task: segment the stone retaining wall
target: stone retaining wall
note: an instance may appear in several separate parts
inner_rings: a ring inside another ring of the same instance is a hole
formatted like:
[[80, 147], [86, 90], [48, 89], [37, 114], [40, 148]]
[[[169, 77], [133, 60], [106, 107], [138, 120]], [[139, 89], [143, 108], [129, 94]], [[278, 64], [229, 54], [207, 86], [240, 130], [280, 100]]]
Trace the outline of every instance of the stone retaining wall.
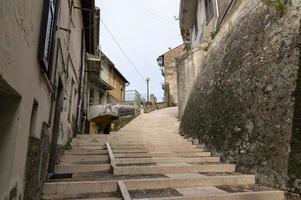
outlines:
[[[300, 123], [300, 85], [300, 76], [296, 83], [297, 77], [300, 66], [300, 22], [301, 2], [297, 0], [287, 1], [286, 11], [281, 18], [277, 12], [260, 1], [245, 1], [236, 13], [236, 20], [218, 33], [210, 48], [196, 67], [199, 72], [190, 94], [183, 94], [188, 99], [185, 107], [185, 99], [180, 111], [182, 118], [180, 130], [185, 135], [198, 138], [211, 151], [220, 152], [223, 160], [227, 162], [236, 163], [239, 171], [255, 173], [260, 183], [282, 189], [298, 190], [296, 183], [300, 178], [301, 163], [300, 158]], [[182, 60], [184, 65], [192, 60]]]

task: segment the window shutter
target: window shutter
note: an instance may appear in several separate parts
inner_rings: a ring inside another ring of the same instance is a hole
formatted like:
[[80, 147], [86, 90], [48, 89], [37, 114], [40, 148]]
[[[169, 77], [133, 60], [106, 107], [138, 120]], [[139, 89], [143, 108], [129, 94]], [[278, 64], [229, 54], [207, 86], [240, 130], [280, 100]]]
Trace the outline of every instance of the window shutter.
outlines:
[[49, 63], [51, 54], [52, 40], [55, 12], [55, 4], [54, 0], [44, 0], [43, 16], [42, 20], [41, 31], [40, 41], [39, 58], [41, 62], [42, 66], [47, 73], [49, 70]]

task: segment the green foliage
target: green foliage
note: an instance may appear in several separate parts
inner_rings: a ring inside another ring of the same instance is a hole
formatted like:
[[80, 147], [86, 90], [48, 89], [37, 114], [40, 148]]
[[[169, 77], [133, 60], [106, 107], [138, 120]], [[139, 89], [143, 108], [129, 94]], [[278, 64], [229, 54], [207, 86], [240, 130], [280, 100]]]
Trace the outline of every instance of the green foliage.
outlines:
[[286, 9], [286, 0], [262, 0], [267, 6], [271, 7], [276, 10], [277, 13], [281, 16], [283, 15]]
[[220, 29], [220, 27], [216, 27], [214, 31], [212, 32], [211, 33], [211, 37], [212, 39], [216, 36]]

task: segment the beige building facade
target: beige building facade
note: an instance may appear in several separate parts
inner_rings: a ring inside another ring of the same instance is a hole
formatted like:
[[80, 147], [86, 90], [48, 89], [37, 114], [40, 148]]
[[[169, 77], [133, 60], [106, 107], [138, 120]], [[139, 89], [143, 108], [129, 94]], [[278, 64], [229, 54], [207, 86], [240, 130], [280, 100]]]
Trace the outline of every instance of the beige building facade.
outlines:
[[98, 134], [109, 133], [110, 127], [112, 122], [118, 118], [118, 111], [114, 107], [115, 104], [122, 104], [125, 100], [125, 89], [129, 82], [125, 78], [118, 70], [114, 64], [103, 52], [99, 52], [99, 55], [90, 59], [96, 61], [88, 63], [88, 72], [89, 86], [90, 90], [89, 93], [90, 99], [89, 112], [88, 116], [89, 120], [89, 134]]
[[0, 33], [0, 116], [1, 141], [0, 150], [0, 199], [22, 199], [24, 196], [25, 170], [28, 144], [30, 137], [41, 139], [42, 125], [44, 123], [48, 124], [50, 111], [52, 87], [45, 72], [43, 72], [37, 56], [39, 42], [38, 40], [40, 33], [41, 16], [43, 5], [43, 1], [0, 1], [0, 26], [2, 27]]
[[[42, 185], [47, 176], [53, 173], [60, 149], [72, 139], [76, 133], [84, 132], [84, 125], [88, 102], [86, 94], [86, 52], [95, 53], [94, 49], [98, 49], [99, 36], [94, 27], [100, 26], [95, 16], [99, 15], [99, 10], [95, 8], [95, 4], [91, 1], [79, 0], [57, 1], [53, 0], [37, 1], [0, 1], [0, 26], [3, 27], [0, 32], [0, 58], [0, 126], [2, 133], [0, 152], [0, 199], [39, 199]], [[93, 20], [87, 19], [90, 15], [82, 8], [95, 10]]]
[[300, 54], [300, 13], [301, 1], [270, 1], [252, 0], [248, 1], [240, 0], [223, 1], [215, 0], [182, 0], [180, 11], [180, 26], [187, 53], [178, 63], [178, 73], [179, 113], [181, 120], [180, 131], [185, 136], [195, 138], [204, 143], [209, 151], [218, 152], [224, 161], [237, 163], [238, 172], [251, 172], [257, 175], [257, 183], [283, 190], [300, 194], [301, 167], [300, 158], [300, 105]]
[[200, 65], [207, 53], [215, 37], [220, 30], [221, 28], [224, 30], [230, 27], [232, 22], [229, 23], [229, 18], [236, 10], [240, 0], [193, 0], [191, 1], [181, 1], [180, 10], [180, 27], [185, 47], [186, 54], [185, 54], [178, 60], [177, 67], [177, 74], [178, 92], [179, 100], [178, 105], [180, 118], [183, 114], [189, 97], [198, 75], [201, 69]]
[[[210, 41], [215, 35], [218, 32], [219, 28], [225, 20], [236, 0], [194, 0], [190, 1], [181, 1], [180, 20], [181, 31], [183, 38], [185, 44], [191, 48], [196, 48], [201, 45], [209, 45]], [[190, 12], [186, 12], [187, 9]]]
[[179, 46], [172, 49], [170, 47], [169, 51], [160, 56], [157, 60], [159, 65], [161, 68], [162, 74], [164, 77], [164, 83], [162, 84], [162, 88], [164, 91], [164, 100], [166, 103], [167, 101], [169, 106], [174, 106], [178, 104], [178, 97], [177, 70], [176, 68], [177, 64], [177, 60], [185, 54], [185, 45], [183, 44]]
[[101, 78], [109, 84], [112, 88], [113, 89], [109, 90], [106, 96], [107, 98], [107, 102], [105, 103], [120, 103], [125, 101], [125, 89], [129, 84], [128, 80], [127, 80], [117, 68], [113, 62], [102, 52], [101, 63]]

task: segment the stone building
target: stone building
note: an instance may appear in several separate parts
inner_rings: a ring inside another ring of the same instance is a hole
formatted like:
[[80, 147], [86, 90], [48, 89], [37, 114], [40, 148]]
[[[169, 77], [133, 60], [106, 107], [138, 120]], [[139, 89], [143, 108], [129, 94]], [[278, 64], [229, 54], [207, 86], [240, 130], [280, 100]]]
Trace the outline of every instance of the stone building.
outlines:
[[141, 94], [136, 90], [126, 90], [125, 95], [125, 101], [128, 102], [133, 102], [136, 106], [140, 108], [142, 104], [141, 98]]
[[229, 1], [219, 0], [194, 0], [188, 1], [182, 0], [180, 11], [180, 26], [187, 53], [178, 63], [178, 94], [182, 97], [179, 101], [179, 112], [182, 120], [180, 129], [182, 133], [199, 139], [211, 151], [219, 152], [225, 161], [237, 163], [238, 171], [256, 173], [259, 183], [295, 192], [301, 192], [301, 170], [300, 148], [301, 144], [300, 133], [301, 116], [300, 107], [300, 43], [301, 39], [300, 28], [301, 15], [300, 14], [301, 2], [293, 0], [285, 1], [254, 0], [250, 1], [236, 0]]
[[88, 65], [89, 89], [90, 87], [89, 94], [89, 114], [88, 112], [89, 128], [88, 133], [93, 134], [108, 133], [112, 122], [117, 119], [118, 120], [120, 107], [115, 104], [122, 104], [125, 100], [125, 89], [129, 82], [125, 78], [118, 70], [115, 66], [113, 62], [101, 51], [98, 56], [90, 56], [90, 61]]
[[0, 1], [0, 23], [1, 27], [0, 36], [1, 45], [0, 50], [1, 54], [0, 69], [0, 126], [2, 133], [0, 152], [0, 199], [39, 199], [42, 185], [48, 174], [54, 173], [55, 165], [61, 148], [68, 143], [75, 134], [83, 131], [88, 102], [85, 89], [86, 75], [86, 51], [93, 55], [98, 48], [99, 36], [99, 12], [93, 1], [79, 0], [58, 1], [54, 0], [36, 1], [38, 0], [26, 1], [11, 0], [11, 1]]
[[88, 61], [88, 69], [89, 89], [90, 87], [89, 94], [89, 105], [103, 105], [108, 103], [108, 95], [109, 91], [114, 89], [113, 85], [109, 79], [109, 68], [114, 65], [111, 62], [107, 57], [101, 56], [105, 54], [101, 53], [97, 56], [88, 56], [90, 57], [90, 61]]
[[162, 88], [164, 91], [164, 100], [166, 103], [167, 101], [169, 106], [173, 106], [178, 104], [177, 79], [177, 72], [176, 67], [177, 59], [182, 56], [185, 52], [184, 48], [184, 44], [181, 45], [173, 49], [170, 48], [169, 51], [160, 56], [157, 60], [159, 65], [160, 66], [162, 71], [162, 75], [164, 76], [164, 84], [162, 84]]
[[[108, 96], [108, 103], [119, 103], [125, 101], [125, 95], [126, 87], [129, 86], [129, 82], [122, 74], [112, 62], [108, 62], [108, 63], [112, 63], [107, 67], [108, 73], [108, 79], [109, 83], [113, 86], [113, 89], [109, 91]], [[104, 54], [104, 58], [106, 57]]]

